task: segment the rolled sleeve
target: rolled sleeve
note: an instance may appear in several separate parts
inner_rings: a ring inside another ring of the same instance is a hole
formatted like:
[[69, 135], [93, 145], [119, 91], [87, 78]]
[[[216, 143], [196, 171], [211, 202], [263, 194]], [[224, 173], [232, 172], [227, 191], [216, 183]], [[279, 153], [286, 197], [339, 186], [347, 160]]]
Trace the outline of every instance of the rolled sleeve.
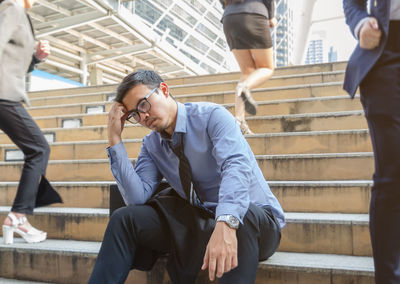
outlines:
[[236, 121], [230, 113], [225, 109], [221, 107], [214, 110], [210, 117], [208, 125], [208, 132], [213, 144], [213, 155], [221, 172], [221, 182], [219, 190], [218, 203], [216, 210], [216, 218], [221, 215], [229, 214], [235, 216], [242, 223], [250, 202], [249, 195], [249, 191], [251, 169], [247, 142], [242, 134]]
[[151, 159], [146, 159], [146, 154], [142, 150], [136, 164], [141, 164], [141, 169], [139, 172], [134, 168], [132, 162], [129, 158], [125, 148], [123, 142], [117, 144], [106, 149], [109, 158], [110, 166], [112, 173], [124, 200], [127, 205], [136, 204], [144, 204], [151, 196], [160, 179], [153, 179], [153, 177], [158, 176], [157, 172], [152, 164]]

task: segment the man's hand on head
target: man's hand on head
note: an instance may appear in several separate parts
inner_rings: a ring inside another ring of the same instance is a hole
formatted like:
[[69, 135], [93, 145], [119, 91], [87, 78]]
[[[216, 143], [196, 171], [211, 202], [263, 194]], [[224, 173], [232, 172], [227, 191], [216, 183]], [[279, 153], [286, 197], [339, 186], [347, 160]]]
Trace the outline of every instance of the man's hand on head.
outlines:
[[122, 140], [121, 136], [124, 126], [127, 115], [127, 112], [124, 106], [120, 103], [116, 102], [117, 103], [114, 103], [108, 115], [108, 134], [109, 146], [113, 146], [121, 142]]
[[378, 22], [376, 18], [370, 17], [362, 26], [359, 33], [359, 38], [360, 46], [361, 48], [370, 50], [375, 48], [379, 45], [382, 32], [379, 28], [379, 26]]
[[208, 268], [209, 272], [209, 278], [212, 282], [214, 280], [216, 275], [219, 279], [224, 274], [235, 268], [238, 264], [237, 255], [237, 244], [236, 229], [232, 229], [224, 222], [217, 222], [213, 232], [207, 246], [203, 262], [202, 271]]

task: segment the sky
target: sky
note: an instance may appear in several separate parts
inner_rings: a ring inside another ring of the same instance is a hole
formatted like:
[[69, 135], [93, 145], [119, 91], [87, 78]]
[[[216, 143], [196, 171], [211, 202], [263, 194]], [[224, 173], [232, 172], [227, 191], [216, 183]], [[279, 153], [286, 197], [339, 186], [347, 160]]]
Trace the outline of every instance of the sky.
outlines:
[[[312, 18], [313, 23], [311, 24], [310, 31], [310, 38], [314, 32], [325, 31], [327, 47], [332, 46], [337, 51], [338, 61], [347, 61], [356, 44], [356, 40], [353, 37], [348, 27], [345, 22], [342, 5], [342, 0], [317, 0], [314, 7]], [[294, 9], [294, 17], [296, 21], [296, 13], [300, 10], [298, 5], [302, 5], [303, 1], [310, 1], [308, 0], [291, 0], [290, 4]], [[338, 19], [330, 20], [325, 20], [328, 19], [336, 18], [339, 17]]]

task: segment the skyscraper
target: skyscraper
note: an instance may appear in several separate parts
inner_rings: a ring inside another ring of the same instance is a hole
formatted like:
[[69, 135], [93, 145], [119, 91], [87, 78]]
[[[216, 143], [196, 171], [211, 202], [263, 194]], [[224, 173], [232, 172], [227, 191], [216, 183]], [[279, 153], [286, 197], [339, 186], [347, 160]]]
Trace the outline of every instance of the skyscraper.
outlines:
[[292, 64], [293, 48], [293, 41], [294, 43], [293, 34], [293, 12], [289, 5], [288, 0], [276, 0], [276, 16], [278, 24], [272, 31], [272, 37], [274, 45], [274, 49], [275, 61], [277, 67], [286, 66]]
[[325, 32], [321, 31], [316, 31], [311, 35], [306, 55], [305, 64], [314, 64], [326, 62], [325, 57]]

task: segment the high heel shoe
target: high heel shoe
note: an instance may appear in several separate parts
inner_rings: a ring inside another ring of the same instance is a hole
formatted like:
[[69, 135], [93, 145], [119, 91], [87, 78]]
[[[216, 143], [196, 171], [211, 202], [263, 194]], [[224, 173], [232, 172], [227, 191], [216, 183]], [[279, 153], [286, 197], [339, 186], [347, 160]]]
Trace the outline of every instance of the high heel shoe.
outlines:
[[246, 112], [247, 112], [252, 115], [255, 115], [257, 111], [257, 103], [253, 98], [250, 91], [246, 85], [242, 83], [239, 83], [237, 86], [237, 91], [236, 89], [237, 96], [240, 96], [244, 103]]
[[2, 226], [3, 234], [3, 244], [12, 244], [13, 240], [14, 232], [21, 236], [25, 241], [29, 243], [33, 243], [40, 242], [46, 240], [47, 236], [47, 232], [40, 231], [31, 226], [25, 232], [23, 226], [27, 221], [26, 217], [17, 218], [13, 213], [9, 213], [8, 216], [12, 222], [12, 226], [4, 225]]
[[237, 118], [237, 121], [239, 125], [243, 135], [252, 134], [254, 134], [250, 129], [246, 121], [244, 120], [238, 120]]

